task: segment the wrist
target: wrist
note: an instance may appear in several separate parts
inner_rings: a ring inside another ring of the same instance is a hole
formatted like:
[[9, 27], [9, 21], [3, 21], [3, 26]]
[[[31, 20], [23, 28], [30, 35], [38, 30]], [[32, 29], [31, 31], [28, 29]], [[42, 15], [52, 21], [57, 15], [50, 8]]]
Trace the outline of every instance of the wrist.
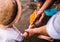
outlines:
[[39, 9], [39, 11], [37, 11], [37, 14], [42, 14], [43, 12], [43, 10]]
[[39, 33], [36, 31], [38, 31], [37, 28], [34, 28], [34, 34], [35, 34]]
[[45, 10], [42, 9], [38, 10], [42, 12], [41, 13]]

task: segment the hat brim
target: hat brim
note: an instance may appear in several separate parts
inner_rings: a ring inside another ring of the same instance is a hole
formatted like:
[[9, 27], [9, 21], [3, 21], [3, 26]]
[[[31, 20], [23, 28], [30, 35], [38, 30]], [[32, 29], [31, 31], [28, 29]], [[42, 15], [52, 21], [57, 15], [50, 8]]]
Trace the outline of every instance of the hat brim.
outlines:
[[7, 27], [11, 26], [19, 21], [21, 17], [22, 10], [22, 6], [20, 0], [18, 3], [17, 1], [18, 10], [17, 14], [15, 18], [10, 24], [6, 25]]

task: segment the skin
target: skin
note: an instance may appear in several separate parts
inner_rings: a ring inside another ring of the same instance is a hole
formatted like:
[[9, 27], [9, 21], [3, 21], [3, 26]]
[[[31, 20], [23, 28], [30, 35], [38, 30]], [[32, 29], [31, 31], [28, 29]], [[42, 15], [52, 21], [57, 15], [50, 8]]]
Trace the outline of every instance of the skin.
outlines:
[[42, 6], [37, 13], [37, 14], [41, 14], [45, 9], [49, 7], [49, 5], [54, 1], [50, 0], [46, 0], [44, 4]]
[[43, 26], [38, 28], [29, 29], [25, 30], [25, 31], [29, 33], [29, 36], [31, 36], [35, 34], [46, 35], [48, 35], [46, 31], [46, 25]]
[[[34, 28], [34, 25], [30, 25], [30, 27], [26, 30], [25, 31], [28, 32], [28, 34], [27, 33], [25, 33], [26, 34], [26, 37], [30, 36], [29, 37], [35, 34], [40, 34], [40, 37], [45, 38], [45, 39], [47, 38], [48, 41], [50, 39], [51, 40], [53, 38], [49, 37], [48, 33], [47, 33], [47, 31], [46, 31], [46, 25], [43, 26], [38, 28]], [[56, 8], [59, 10], [60, 10], [60, 3], [58, 5], [56, 5]], [[46, 36], [41, 36], [41, 35], [46, 35]], [[38, 20], [41, 21], [41, 20]], [[44, 14], [44, 13], [43, 14]], [[43, 15], [42, 15], [43, 16]], [[29, 34], [29, 35], [28, 35]]]
[[[44, 17], [45, 16], [43, 11], [47, 8], [49, 7], [49, 5], [54, 1], [52, 0], [46, 0], [44, 3], [44, 5], [41, 1], [39, 4], [39, 2], [35, 5], [37, 5], [37, 13], [35, 17], [35, 20], [33, 20], [37, 22], [34, 23], [37, 25], [39, 25], [40, 22], [41, 24], [41, 22]], [[29, 28], [31, 28], [35, 27], [33, 23], [32, 25], [29, 25]], [[39, 15], [41, 15], [40, 19], [37, 21], [36, 20], [37, 19]], [[43, 5], [42, 6], [42, 4], [43, 4]], [[41, 8], [40, 9], [40, 7], [41, 7]]]
[[46, 25], [43, 26], [38, 28], [31, 28], [33, 29], [30, 28], [26, 29], [24, 35], [23, 33], [23, 37], [25, 34], [25, 37], [29, 37], [35, 34], [39, 34], [42, 35], [42, 34], [44, 35], [48, 35], [46, 31]]
[[[38, 26], [40, 24], [45, 15], [43, 12], [42, 15], [38, 21], [36, 23]], [[58, 8], [56, 9], [60, 10], [60, 3], [56, 5], [55, 8]]]
[[30, 29], [30, 28], [25, 30], [25, 33], [22, 35], [26, 37], [25, 38], [29, 37], [35, 34], [39, 34], [38, 38], [42, 39], [40, 38], [47, 40], [51, 42], [53, 42], [53, 40], [48, 34], [46, 30], [46, 25], [43, 26], [38, 28], [34, 28]]

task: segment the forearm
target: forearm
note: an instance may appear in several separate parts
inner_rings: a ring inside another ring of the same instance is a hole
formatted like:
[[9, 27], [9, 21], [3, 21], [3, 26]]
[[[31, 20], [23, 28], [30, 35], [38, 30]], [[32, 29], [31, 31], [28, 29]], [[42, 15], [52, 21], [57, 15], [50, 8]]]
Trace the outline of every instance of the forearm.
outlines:
[[45, 16], [44, 12], [43, 14], [42, 12], [41, 17], [39, 17], [39, 19], [33, 24], [37, 27], [39, 27], [39, 26], [44, 18]]
[[43, 12], [47, 7], [48, 9], [49, 5], [54, 1], [50, 0], [46, 0], [42, 7], [39, 9]]
[[48, 35], [46, 31], [46, 25], [43, 26], [36, 29], [35, 33], [43, 35]]
[[[35, 16], [33, 24], [37, 22], [38, 19], [39, 21], [41, 17], [42, 20], [43, 16], [43, 14], [38, 14], [40, 15]], [[41, 15], [42, 15], [42, 16], [41, 16]]]
[[43, 12], [42, 15], [39, 20], [40, 23], [43, 19], [45, 15]]

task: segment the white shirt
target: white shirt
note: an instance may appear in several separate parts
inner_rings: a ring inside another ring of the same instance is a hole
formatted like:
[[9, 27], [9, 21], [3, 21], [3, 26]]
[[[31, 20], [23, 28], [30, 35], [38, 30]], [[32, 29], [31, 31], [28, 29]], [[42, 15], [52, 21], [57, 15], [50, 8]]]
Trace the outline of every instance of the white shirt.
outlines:
[[48, 34], [50, 34], [48, 35], [55, 39], [60, 39], [60, 11], [58, 12], [56, 12], [58, 13], [53, 16], [52, 17], [48, 22], [46, 27], [48, 27], [46, 29]]
[[19, 35], [19, 32], [18, 32], [12, 28], [7, 28], [9, 29], [5, 30], [0, 29], [0, 42], [17, 42], [14, 40], [21, 41], [23, 40], [23, 36], [22, 38], [21, 33]]

